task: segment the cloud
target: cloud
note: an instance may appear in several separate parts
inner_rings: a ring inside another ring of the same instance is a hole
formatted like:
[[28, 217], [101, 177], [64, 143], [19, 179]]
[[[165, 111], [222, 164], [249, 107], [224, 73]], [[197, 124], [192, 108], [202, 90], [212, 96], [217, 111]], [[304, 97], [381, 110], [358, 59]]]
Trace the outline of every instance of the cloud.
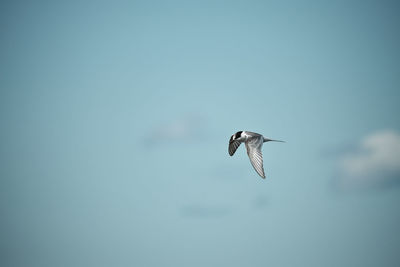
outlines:
[[190, 142], [197, 141], [201, 140], [204, 135], [204, 120], [201, 116], [193, 115], [192, 116], [188, 116], [165, 123], [155, 128], [148, 133], [148, 137], [146, 141], [152, 141], [152, 143]]
[[363, 189], [389, 187], [395, 185], [400, 185], [400, 135], [394, 131], [388, 130], [377, 132], [363, 138], [356, 148], [343, 154], [338, 161], [339, 177], [336, 184], [342, 189]]

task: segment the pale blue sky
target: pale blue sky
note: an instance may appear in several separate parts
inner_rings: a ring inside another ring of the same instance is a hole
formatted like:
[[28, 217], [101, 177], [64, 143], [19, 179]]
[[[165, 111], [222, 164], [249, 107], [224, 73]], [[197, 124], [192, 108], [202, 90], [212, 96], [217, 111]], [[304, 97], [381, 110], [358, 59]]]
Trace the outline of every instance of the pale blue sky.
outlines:
[[[337, 165], [345, 151], [356, 151], [363, 138], [383, 130], [399, 132], [400, 39], [398, 35], [400, 6], [394, 1], [18, 1], [3, 1], [0, 5], [0, 114], [1, 130], [0, 206], [2, 217], [0, 232], [1, 266], [346, 266], [398, 266], [400, 242], [399, 183], [370, 190], [351, 190], [344, 192], [334, 186], [340, 175]], [[267, 180], [262, 180], [252, 168], [243, 147], [231, 158], [227, 151], [229, 136], [239, 130], [254, 131], [288, 143], [266, 143], [263, 149]]]

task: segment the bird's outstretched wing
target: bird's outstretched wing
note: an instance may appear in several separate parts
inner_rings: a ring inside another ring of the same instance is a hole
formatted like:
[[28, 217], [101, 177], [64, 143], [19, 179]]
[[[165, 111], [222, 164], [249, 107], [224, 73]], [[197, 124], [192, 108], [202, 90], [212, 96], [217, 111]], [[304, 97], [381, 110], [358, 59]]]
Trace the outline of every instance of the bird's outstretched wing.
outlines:
[[249, 140], [245, 143], [246, 145], [247, 153], [250, 159], [250, 161], [252, 165], [258, 174], [263, 178], [265, 178], [265, 175], [263, 167], [263, 158], [261, 150], [263, 143], [262, 136], [261, 138], [257, 137], [258, 138], [253, 138]]
[[239, 146], [240, 146], [241, 142], [239, 141], [230, 141], [229, 144], [228, 151], [230, 156], [233, 156]]

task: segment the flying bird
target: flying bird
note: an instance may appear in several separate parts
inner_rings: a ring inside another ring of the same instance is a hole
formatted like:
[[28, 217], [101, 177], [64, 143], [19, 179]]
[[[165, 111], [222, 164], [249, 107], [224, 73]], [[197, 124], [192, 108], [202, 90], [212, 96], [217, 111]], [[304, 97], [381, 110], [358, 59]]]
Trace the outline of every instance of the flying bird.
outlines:
[[264, 142], [272, 141], [279, 142], [285, 142], [280, 140], [275, 140], [267, 138], [260, 134], [252, 132], [246, 131], [239, 131], [232, 135], [229, 141], [229, 145], [228, 150], [230, 156], [233, 156], [240, 144], [244, 142], [245, 144], [250, 161], [256, 172], [263, 178], [265, 178], [265, 175], [263, 165], [263, 159], [261, 149]]

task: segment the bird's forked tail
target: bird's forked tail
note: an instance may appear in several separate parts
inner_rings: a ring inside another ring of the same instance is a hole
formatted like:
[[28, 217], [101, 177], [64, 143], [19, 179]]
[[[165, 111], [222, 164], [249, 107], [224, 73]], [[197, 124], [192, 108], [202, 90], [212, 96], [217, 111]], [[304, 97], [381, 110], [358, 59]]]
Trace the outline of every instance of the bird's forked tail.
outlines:
[[266, 142], [272, 141], [279, 142], [286, 142], [281, 140], [276, 140], [263, 137], [263, 141]]

